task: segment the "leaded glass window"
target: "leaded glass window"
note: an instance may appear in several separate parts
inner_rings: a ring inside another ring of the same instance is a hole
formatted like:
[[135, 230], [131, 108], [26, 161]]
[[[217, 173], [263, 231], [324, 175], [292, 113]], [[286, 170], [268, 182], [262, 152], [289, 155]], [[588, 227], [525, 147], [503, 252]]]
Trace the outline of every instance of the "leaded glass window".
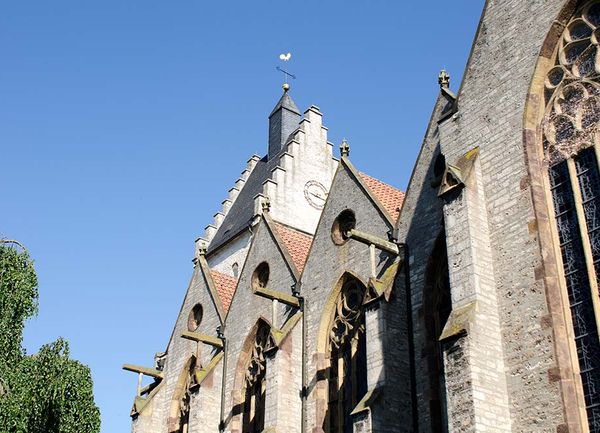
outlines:
[[590, 433], [600, 433], [600, 347], [598, 329], [600, 314], [599, 288], [600, 284], [600, 188], [599, 154], [600, 134], [598, 127], [600, 121], [600, 57], [598, 53], [600, 34], [600, 0], [584, 2], [567, 26], [559, 42], [554, 65], [546, 76], [544, 98], [546, 105], [543, 126], [545, 156], [549, 166], [549, 179], [565, 281], [569, 300], [573, 331]]

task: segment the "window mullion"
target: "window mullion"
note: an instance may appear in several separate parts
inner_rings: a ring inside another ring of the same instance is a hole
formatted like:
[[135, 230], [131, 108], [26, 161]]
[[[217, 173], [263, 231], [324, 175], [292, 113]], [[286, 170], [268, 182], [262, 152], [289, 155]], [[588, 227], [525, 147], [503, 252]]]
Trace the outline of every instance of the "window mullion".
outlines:
[[598, 297], [598, 284], [596, 274], [594, 267], [594, 261], [591, 246], [587, 229], [587, 225], [581, 192], [574, 159], [570, 157], [567, 162], [574, 202], [585, 260], [586, 269], [588, 274], [589, 282], [589, 288], [591, 291], [593, 306], [597, 329], [600, 329], [600, 300]]
[[351, 341], [351, 362], [352, 368], [351, 372], [352, 390], [352, 394], [351, 398], [352, 410], [358, 402], [357, 397], [358, 379], [357, 374], [358, 370], [357, 365], [358, 338], [358, 332]]

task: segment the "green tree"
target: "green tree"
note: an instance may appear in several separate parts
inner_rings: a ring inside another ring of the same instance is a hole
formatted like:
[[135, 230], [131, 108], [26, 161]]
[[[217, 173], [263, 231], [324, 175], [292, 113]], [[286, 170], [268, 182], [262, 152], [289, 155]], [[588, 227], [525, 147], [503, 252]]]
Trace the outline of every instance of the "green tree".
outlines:
[[37, 279], [32, 261], [26, 251], [17, 241], [0, 241], [0, 433], [98, 433], [100, 428], [100, 415], [93, 398], [91, 373], [88, 367], [70, 358], [68, 342], [60, 338], [55, 342], [43, 346], [37, 354], [28, 356], [22, 346], [23, 332], [26, 320], [35, 315], [38, 309], [38, 296]]

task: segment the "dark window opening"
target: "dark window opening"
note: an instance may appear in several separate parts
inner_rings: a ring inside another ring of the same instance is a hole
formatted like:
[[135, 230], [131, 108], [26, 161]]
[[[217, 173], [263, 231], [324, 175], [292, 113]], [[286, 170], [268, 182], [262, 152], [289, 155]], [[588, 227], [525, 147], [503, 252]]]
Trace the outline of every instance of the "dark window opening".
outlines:
[[265, 352], [270, 348], [270, 327], [265, 323], [261, 323], [258, 328], [252, 352], [252, 356], [246, 372], [246, 381], [245, 398], [243, 408], [242, 429], [243, 433], [262, 433], [265, 427], [265, 410], [267, 382], [266, 378], [267, 368], [266, 356]]
[[269, 280], [270, 273], [270, 269], [268, 263], [264, 262], [258, 265], [253, 274], [251, 279], [251, 283], [253, 290], [263, 289], [266, 288]]
[[445, 232], [442, 231], [436, 241], [429, 260], [426, 273], [426, 281], [424, 299], [425, 326], [427, 335], [425, 356], [428, 368], [429, 384], [428, 398], [432, 432], [448, 432], [444, 366], [443, 359], [443, 350], [439, 338], [450, 315], [452, 307], [449, 277], [446, 238]]
[[347, 209], [342, 211], [334, 221], [331, 231], [331, 235], [333, 242], [337, 245], [343, 245], [349, 238], [349, 232], [356, 227], [356, 217], [354, 211]]
[[329, 433], [353, 433], [353, 425], [351, 413], [367, 392], [368, 388], [367, 377], [367, 356], [365, 318], [363, 305], [365, 293], [365, 289], [361, 283], [352, 279], [345, 283], [337, 302], [336, 313], [330, 335], [330, 357], [328, 413], [327, 420]]

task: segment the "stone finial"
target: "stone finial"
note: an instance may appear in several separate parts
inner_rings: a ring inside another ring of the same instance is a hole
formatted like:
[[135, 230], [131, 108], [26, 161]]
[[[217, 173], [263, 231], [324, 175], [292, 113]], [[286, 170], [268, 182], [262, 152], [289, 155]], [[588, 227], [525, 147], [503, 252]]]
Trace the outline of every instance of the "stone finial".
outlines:
[[268, 197], [264, 197], [266, 198], [262, 201], [262, 211], [267, 213], [270, 211], [271, 205], [270, 201]]
[[341, 143], [340, 146], [340, 153], [342, 157], [345, 156], [349, 156], [350, 152], [350, 147], [346, 139], [344, 138]]
[[449, 87], [450, 77], [446, 70], [442, 69], [439, 74], [438, 78], [438, 82], [441, 88], [447, 88]]
[[196, 260], [201, 256], [205, 256], [207, 252], [207, 244], [205, 239], [201, 238], [197, 238], [195, 242], [196, 250], [195, 258]]

